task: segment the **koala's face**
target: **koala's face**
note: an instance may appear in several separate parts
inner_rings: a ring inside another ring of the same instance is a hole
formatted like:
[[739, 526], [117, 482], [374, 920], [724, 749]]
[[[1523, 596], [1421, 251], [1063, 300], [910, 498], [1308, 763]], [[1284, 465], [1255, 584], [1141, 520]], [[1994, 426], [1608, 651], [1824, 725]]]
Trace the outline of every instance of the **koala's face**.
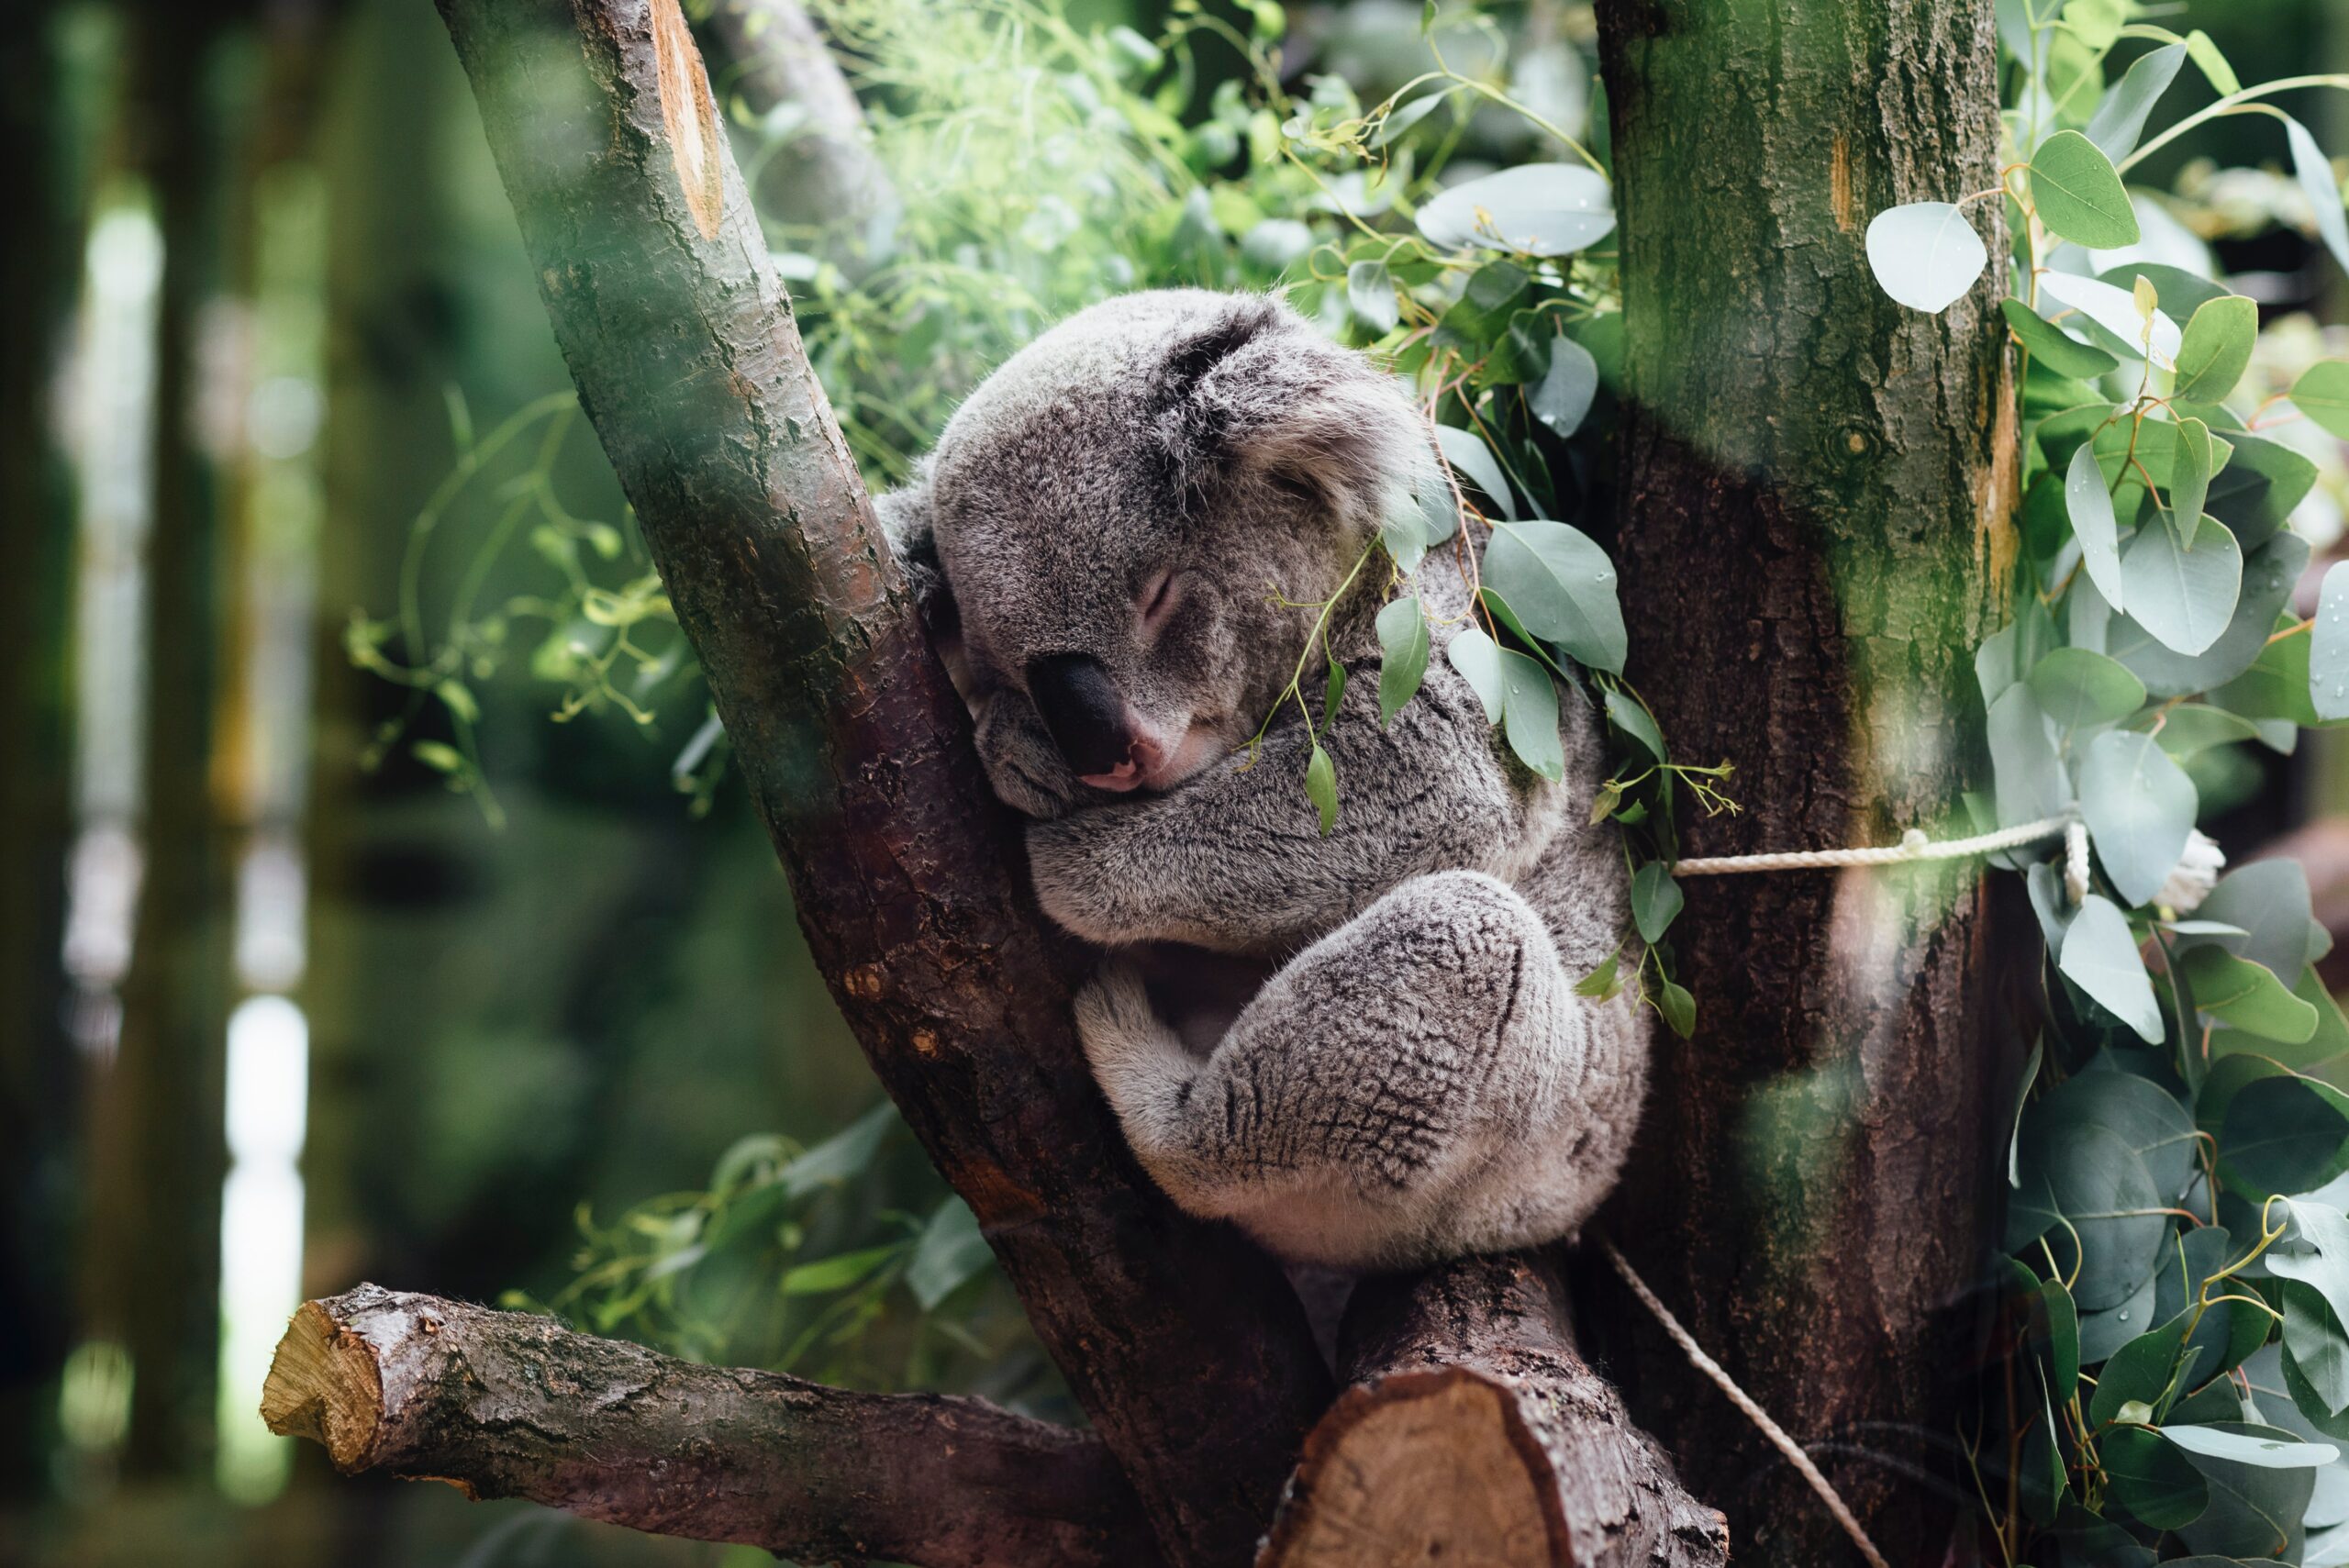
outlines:
[[1168, 290], [1124, 297], [1083, 313], [1041, 338], [982, 384], [953, 419], [935, 455], [930, 499], [938, 552], [959, 617], [966, 684], [991, 767], [1044, 795], [1170, 789], [1228, 754], [1258, 728], [1295, 667], [1314, 617], [1293, 606], [1330, 596], [1369, 539], [1380, 506], [1425, 446], [1401, 392], [1361, 358], [1330, 345], [1284, 307], [1261, 297]]

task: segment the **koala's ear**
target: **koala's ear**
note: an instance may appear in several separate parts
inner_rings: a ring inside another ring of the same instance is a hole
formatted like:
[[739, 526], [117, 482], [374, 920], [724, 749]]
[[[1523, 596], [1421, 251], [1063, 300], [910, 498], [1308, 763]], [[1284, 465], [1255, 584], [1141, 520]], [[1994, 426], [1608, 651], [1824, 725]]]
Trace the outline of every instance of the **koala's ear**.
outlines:
[[875, 511], [901, 569], [906, 573], [925, 621], [935, 639], [952, 637], [959, 630], [959, 616], [938, 554], [933, 528], [932, 478], [927, 460], [907, 485], [874, 498]]
[[1429, 437], [1403, 386], [1361, 354], [1330, 342], [1287, 307], [1270, 298], [1238, 296], [1226, 315], [1173, 345], [1163, 363], [1156, 426], [1179, 489], [1197, 494], [1220, 483], [1254, 481], [1312, 498], [1349, 525], [1375, 527], [1397, 489], [1416, 487], [1431, 460]]

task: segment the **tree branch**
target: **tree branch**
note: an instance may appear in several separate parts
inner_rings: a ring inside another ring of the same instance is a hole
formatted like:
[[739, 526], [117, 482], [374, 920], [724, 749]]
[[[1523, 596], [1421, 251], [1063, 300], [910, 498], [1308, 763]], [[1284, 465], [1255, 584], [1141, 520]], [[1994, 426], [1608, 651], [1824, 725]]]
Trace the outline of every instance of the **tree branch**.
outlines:
[[1683, 1491], [1661, 1450], [1631, 1423], [1619, 1396], [1575, 1351], [1567, 1324], [1564, 1291], [1552, 1258], [1527, 1253], [1463, 1260], [1423, 1273], [1365, 1281], [1349, 1307], [1340, 1349], [1350, 1387], [1312, 1433], [1259, 1568], [1380, 1568], [1441, 1562], [1574, 1564], [1575, 1568], [1716, 1568], [1727, 1560], [1726, 1521]]
[[810, 373], [675, 0], [440, 0], [569, 368], [697, 655], [782, 862], [814, 956], [875, 1071], [946, 1178], [970, 1202], [1037, 1330], [1134, 1485], [1171, 1562], [1223, 1566], [1249, 1555], [1302, 1436], [1331, 1392], [1300, 1309], [1275, 1266], [1230, 1230], [1186, 1219], [1134, 1164], [1085, 1068], [1069, 1015], [1076, 954], [1047, 938], [1027, 887], [1016, 825], [992, 798], [968, 741], [968, 720], [924, 634], [822, 392]]
[[756, 192], [767, 214], [783, 224], [822, 231], [827, 254], [854, 278], [886, 258], [901, 208], [893, 179], [874, 151], [861, 105], [824, 38], [797, 0], [718, 0], [709, 21], [733, 67], [720, 75], [755, 114], [765, 116], [786, 105], [797, 112], [797, 123], [756, 171]]
[[451, 1482], [474, 1499], [517, 1496], [651, 1533], [754, 1545], [784, 1557], [825, 1562], [887, 1559], [928, 1568], [1117, 1568], [1158, 1561], [1130, 1490], [1098, 1440], [969, 1398], [852, 1393], [764, 1372], [715, 1369], [565, 1329], [551, 1319], [366, 1286], [300, 1307], [274, 1357], [262, 1410], [272, 1431], [318, 1440], [345, 1474], [373, 1469]]

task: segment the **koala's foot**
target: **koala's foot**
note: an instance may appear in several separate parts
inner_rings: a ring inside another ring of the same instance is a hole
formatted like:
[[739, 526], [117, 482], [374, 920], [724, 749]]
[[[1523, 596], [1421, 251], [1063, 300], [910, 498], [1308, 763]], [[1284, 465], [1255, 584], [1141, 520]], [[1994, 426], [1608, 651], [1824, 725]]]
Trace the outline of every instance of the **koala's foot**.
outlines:
[[1097, 1075], [1139, 1158], [1175, 1200], [1197, 1214], [1231, 1218], [1286, 1259], [1341, 1267], [1400, 1266], [1453, 1254], [1534, 1244], [1573, 1230], [1610, 1187], [1629, 1141], [1645, 1077], [1644, 1034], [1629, 997], [1604, 1004], [1575, 995], [1543, 921], [1512, 889], [1481, 873], [1450, 871], [1412, 879], [1298, 955], [1268, 983], [1203, 1062], [1152, 1011], [1138, 973], [1123, 963], [1110, 965], [1078, 1002], [1077, 1022]]

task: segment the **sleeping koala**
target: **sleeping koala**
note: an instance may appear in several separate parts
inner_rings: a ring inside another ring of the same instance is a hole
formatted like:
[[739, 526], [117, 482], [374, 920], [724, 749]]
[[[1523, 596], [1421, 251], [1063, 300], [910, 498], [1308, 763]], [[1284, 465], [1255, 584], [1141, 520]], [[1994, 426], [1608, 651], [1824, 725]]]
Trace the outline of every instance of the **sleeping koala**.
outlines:
[[1296, 670], [1314, 613], [1295, 606], [1331, 597], [1399, 496], [1445, 483], [1402, 385], [1268, 298], [1185, 290], [1135, 294], [1079, 313], [1012, 358], [961, 406], [917, 484], [883, 499], [882, 514], [976, 725], [978, 749], [999, 796], [1027, 816], [1034, 888], [1048, 915], [1108, 954], [1076, 1010], [1091, 1066], [1140, 1161], [1185, 1209], [1233, 1221], [1289, 1261], [1364, 1270], [1534, 1244], [1575, 1231], [1614, 1184], [1632, 1134], [1647, 1074], [1645, 1020], [1628, 995], [1599, 1003], [1572, 990], [1615, 946], [1626, 922], [1626, 871], [1614, 831], [1585, 824], [1602, 755], [1586, 704], [1564, 703], [1567, 780], [1553, 786], [1515, 762], [1440, 647], [1466, 620], [1470, 595], [1451, 550], [1439, 546], [1417, 574], [1439, 646], [1419, 695], [1381, 728], [1374, 616], [1386, 595], [1387, 559], [1375, 554], [1332, 616], [1330, 643], [1350, 678], [1324, 745], [1336, 766], [1341, 816], [1326, 838], [1302, 786], [1310, 740], [1292, 701], [1250, 766], [1243, 751]]

